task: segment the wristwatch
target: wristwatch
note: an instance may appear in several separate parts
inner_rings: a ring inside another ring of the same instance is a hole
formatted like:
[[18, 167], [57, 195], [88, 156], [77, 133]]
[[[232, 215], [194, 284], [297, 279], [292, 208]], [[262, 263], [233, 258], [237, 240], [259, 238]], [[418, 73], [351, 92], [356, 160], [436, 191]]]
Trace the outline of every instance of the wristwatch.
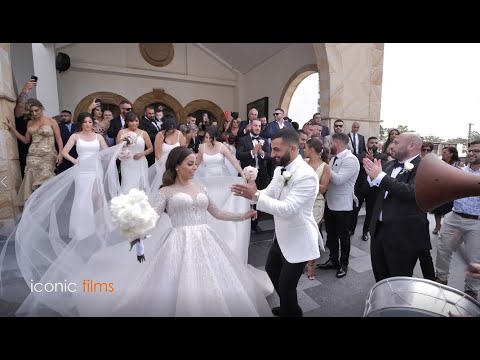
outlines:
[[260, 191], [258, 189], [252, 197], [252, 202], [256, 203], [258, 200], [260, 195]]

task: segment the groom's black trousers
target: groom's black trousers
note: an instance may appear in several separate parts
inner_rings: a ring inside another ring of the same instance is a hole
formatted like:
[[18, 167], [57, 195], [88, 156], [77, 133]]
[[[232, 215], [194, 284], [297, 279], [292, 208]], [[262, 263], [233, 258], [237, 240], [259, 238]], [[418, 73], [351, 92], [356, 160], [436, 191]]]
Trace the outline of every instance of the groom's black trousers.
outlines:
[[298, 316], [298, 309], [297, 288], [298, 282], [304, 270], [306, 262], [296, 263], [289, 263], [284, 257], [281, 251], [275, 235], [273, 243], [268, 254], [265, 269], [269, 276], [280, 299], [280, 316], [291, 317]]

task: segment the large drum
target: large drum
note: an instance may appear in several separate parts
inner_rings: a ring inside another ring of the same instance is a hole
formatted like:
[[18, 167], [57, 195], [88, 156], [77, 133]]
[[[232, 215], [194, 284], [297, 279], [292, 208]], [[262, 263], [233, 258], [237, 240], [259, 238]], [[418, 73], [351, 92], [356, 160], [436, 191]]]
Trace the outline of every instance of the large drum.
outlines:
[[370, 291], [367, 299], [364, 313], [364, 317], [421, 317], [480, 316], [480, 304], [471, 297], [460, 291], [455, 289], [429, 280], [407, 277], [392, 277], [381, 281], [375, 284]]

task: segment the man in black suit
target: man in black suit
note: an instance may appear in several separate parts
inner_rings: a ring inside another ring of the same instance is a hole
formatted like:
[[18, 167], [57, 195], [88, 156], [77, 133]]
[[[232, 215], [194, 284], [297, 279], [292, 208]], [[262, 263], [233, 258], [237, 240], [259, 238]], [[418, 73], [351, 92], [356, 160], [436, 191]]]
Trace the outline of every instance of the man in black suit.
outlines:
[[253, 108], [249, 110], [248, 115], [248, 119], [246, 120], [241, 121], [239, 125], [239, 129], [237, 134], [237, 138], [240, 138], [246, 135], [248, 135], [251, 129], [251, 124], [252, 120], [254, 120], [258, 118], [258, 110], [254, 108]]
[[[72, 121], [72, 116], [70, 111], [66, 110], [62, 110], [61, 114], [60, 114], [62, 122], [59, 125], [60, 132], [62, 140], [64, 146], [68, 141], [71, 135], [76, 132], [76, 125]], [[62, 172], [73, 166], [73, 163], [64, 158], [58, 167], [58, 173]], [[69, 153], [70, 156], [77, 158], [76, 146], [73, 146]]]
[[367, 142], [367, 151], [357, 155], [360, 165], [360, 171], [355, 184], [354, 191], [358, 201], [358, 206], [354, 205], [354, 209], [352, 213], [352, 218], [350, 230], [350, 234], [353, 235], [357, 225], [358, 215], [364, 201], [366, 204], [366, 214], [363, 227], [362, 240], [367, 241], [368, 237], [369, 227], [376, 198], [378, 187], [370, 188], [367, 179], [367, 175], [362, 165], [364, 157], [366, 157], [371, 160], [376, 159], [380, 159], [383, 168], [388, 160], [388, 155], [383, 153], [378, 152], [378, 137], [370, 137]]
[[385, 164], [385, 171], [382, 171], [382, 166], [380, 160], [375, 159], [373, 163], [369, 158], [363, 158], [363, 166], [368, 176], [369, 186], [378, 186], [379, 189], [372, 217], [371, 233], [372, 237], [371, 244], [371, 257], [374, 276], [377, 282], [390, 277], [401, 276], [412, 276], [415, 265], [421, 253], [431, 249], [428, 227], [427, 214], [418, 208], [415, 198], [415, 179], [418, 166], [421, 160], [420, 154], [422, 143], [422, 139], [418, 134], [410, 132], [401, 133], [394, 141], [393, 155], [396, 160]]
[[118, 133], [121, 129], [125, 128], [125, 117], [128, 112], [132, 110], [132, 106], [129, 101], [124, 100], [120, 103], [119, 107], [121, 112], [119, 116], [113, 119], [112, 120], [108, 129], [107, 134], [110, 138], [116, 139], [116, 137]]
[[[270, 155], [271, 151], [269, 143], [266, 139], [259, 136], [261, 129], [261, 124], [260, 120], [256, 119], [251, 121], [250, 127], [251, 126], [249, 135], [242, 137], [238, 139], [236, 156], [240, 163], [242, 168], [249, 166], [255, 167], [258, 171], [257, 177], [255, 181], [258, 190], [261, 190], [267, 187], [269, 183], [269, 177], [267, 169], [267, 163], [270, 159]], [[257, 233], [262, 232], [258, 225], [259, 215], [256, 220], [252, 220], [252, 229]]]
[[353, 151], [354, 155], [357, 155], [362, 153], [367, 150], [366, 149], [364, 136], [358, 133], [360, 127], [360, 123], [356, 122], [352, 123], [352, 127], [351, 131], [348, 135], [350, 139], [353, 149], [352, 153]]
[[[140, 119], [139, 128], [145, 131], [149, 136], [152, 144], [154, 144], [156, 136], [160, 130], [156, 122], [155, 113], [155, 108], [150, 106], [146, 108], [145, 107], [144, 116]], [[153, 152], [145, 156], [148, 162], [148, 166], [154, 165], [155, 161], [155, 157]]]
[[321, 139], [322, 139], [327, 136], [330, 135], [329, 126], [327, 121], [324, 121], [322, 124], [321, 114], [319, 113], [315, 113], [312, 118], [312, 123], [315, 124], [322, 126], [321, 133]]

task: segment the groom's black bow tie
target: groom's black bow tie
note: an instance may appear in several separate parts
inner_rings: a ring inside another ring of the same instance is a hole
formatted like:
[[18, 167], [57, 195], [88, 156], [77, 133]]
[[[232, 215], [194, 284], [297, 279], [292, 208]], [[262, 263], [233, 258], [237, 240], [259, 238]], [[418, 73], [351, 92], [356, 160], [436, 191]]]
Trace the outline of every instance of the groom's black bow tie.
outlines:
[[258, 140], [259, 138], [259, 136], [251, 136], [252, 140]]
[[284, 168], [283, 166], [281, 169], [281, 175], [283, 175], [283, 174], [286, 170], [285, 166]]
[[393, 169], [400, 167], [400, 168], [404, 168], [404, 163], [401, 163], [397, 160], [396, 160], [393, 166]]

